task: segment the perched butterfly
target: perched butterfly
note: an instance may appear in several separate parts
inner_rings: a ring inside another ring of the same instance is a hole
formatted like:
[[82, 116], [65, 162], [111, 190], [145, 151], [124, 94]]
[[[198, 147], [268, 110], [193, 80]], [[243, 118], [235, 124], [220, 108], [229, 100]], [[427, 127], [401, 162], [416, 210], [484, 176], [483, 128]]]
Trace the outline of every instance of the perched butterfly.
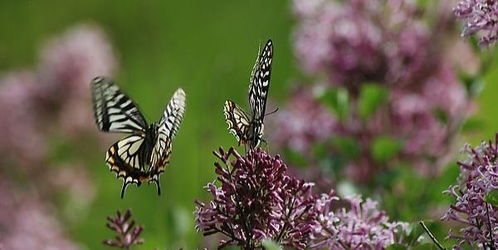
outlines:
[[226, 121], [228, 124], [228, 129], [236, 138], [239, 144], [247, 144], [252, 148], [257, 147], [261, 142], [263, 135], [264, 125], [263, 121], [265, 114], [266, 104], [268, 93], [270, 80], [273, 52], [273, 44], [271, 40], [268, 40], [263, 50], [259, 53], [252, 71], [250, 79], [249, 96], [249, 103], [253, 114], [249, 115], [234, 102], [230, 100], [226, 100], [224, 107], [224, 113]]
[[116, 173], [118, 178], [123, 178], [124, 182], [121, 191], [121, 198], [123, 198], [127, 185], [134, 182], [138, 187], [144, 182], [154, 182], [160, 195], [160, 184], [159, 177], [169, 162], [171, 151], [171, 142], [179, 128], [185, 109], [185, 93], [181, 88], [177, 89], [166, 108], [160, 122], [148, 125], [144, 117], [132, 100], [117, 87], [112, 80], [104, 77], [97, 77], [92, 80], [92, 96], [95, 120], [100, 130], [106, 132], [130, 133], [130, 135], [120, 140], [110, 147], [106, 154], [106, 162], [110, 169]]

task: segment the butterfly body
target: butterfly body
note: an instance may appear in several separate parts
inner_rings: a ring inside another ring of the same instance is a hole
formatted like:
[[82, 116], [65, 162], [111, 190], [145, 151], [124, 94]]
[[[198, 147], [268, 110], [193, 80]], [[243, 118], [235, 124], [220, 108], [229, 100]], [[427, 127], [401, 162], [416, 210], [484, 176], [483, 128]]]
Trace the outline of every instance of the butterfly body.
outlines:
[[228, 125], [228, 129], [236, 138], [239, 145], [243, 144], [248, 145], [252, 148], [258, 147], [263, 138], [264, 124], [263, 120], [265, 115], [266, 105], [271, 74], [271, 68], [273, 57], [273, 44], [271, 40], [268, 40], [263, 50], [259, 53], [252, 71], [250, 79], [249, 96], [249, 102], [252, 113], [249, 115], [234, 102], [230, 100], [225, 101], [224, 110], [225, 119]]
[[95, 119], [99, 129], [105, 132], [119, 132], [131, 134], [112, 145], [106, 153], [106, 162], [111, 171], [115, 172], [118, 178], [122, 178], [124, 181], [121, 193], [122, 198], [128, 184], [134, 183], [138, 186], [145, 182], [155, 182], [160, 195], [160, 188], [159, 177], [169, 162], [171, 151], [171, 142], [179, 127], [185, 108], [185, 92], [181, 89], [177, 90], [167, 106], [163, 116], [159, 122], [148, 125], [145, 119], [131, 99], [126, 96], [109, 78], [97, 77], [92, 82], [92, 96], [94, 105]]

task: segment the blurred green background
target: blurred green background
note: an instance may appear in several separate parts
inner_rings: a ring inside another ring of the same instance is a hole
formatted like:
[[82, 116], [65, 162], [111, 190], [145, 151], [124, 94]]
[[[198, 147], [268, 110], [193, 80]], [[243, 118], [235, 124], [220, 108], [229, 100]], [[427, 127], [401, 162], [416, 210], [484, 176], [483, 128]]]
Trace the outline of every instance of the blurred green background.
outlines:
[[[201, 236], [195, 232], [193, 219], [194, 200], [207, 198], [202, 186], [214, 179], [212, 151], [221, 146], [227, 148], [235, 144], [235, 139], [227, 133], [222, 113], [223, 100], [230, 98], [242, 104], [247, 103], [248, 79], [259, 46], [269, 38], [273, 39], [275, 46], [275, 55], [270, 92], [270, 99], [282, 100], [288, 92], [288, 86], [294, 82], [299, 74], [292, 52], [292, 36], [293, 20], [289, 2], [260, 0], [244, 1], [219, 0], [215, 1], [16, 1], [2, 0], [0, 4], [0, 29], [4, 31], [0, 39], [0, 72], [31, 67], [36, 64], [39, 47], [48, 39], [79, 23], [94, 23], [103, 28], [110, 40], [118, 57], [119, 70], [115, 77], [119, 84], [139, 105], [149, 121], [159, 120], [165, 105], [176, 88], [183, 87], [187, 94], [187, 111], [178, 135], [173, 144], [172, 160], [161, 180], [163, 193], [159, 198], [153, 185], [145, 185], [139, 189], [134, 186], [128, 188], [125, 199], [119, 199], [121, 184], [108, 170], [103, 160], [106, 147], [96, 148], [92, 154], [82, 156], [94, 163], [88, 166], [98, 191], [96, 199], [88, 211], [77, 211], [76, 219], [68, 224], [71, 237], [89, 249], [104, 248], [101, 243], [102, 239], [112, 237], [112, 233], [105, 228], [105, 217], [112, 214], [118, 209], [131, 208], [137, 221], [146, 226], [143, 235], [145, 242], [139, 249], [165, 248], [195, 249]], [[479, 130], [464, 137], [473, 144], [483, 139], [492, 138], [498, 126], [496, 100], [498, 72], [494, 71], [486, 77], [485, 90], [478, 99], [477, 119], [483, 122]]]
[[290, 40], [292, 20], [288, 1], [231, 1], [227, 0], [207, 1], [13, 1], [2, 0], [0, 4], [0, 29], [4, 31], [0, 39], [0, 72], [32, 67], [37, 61], [39, 48], [46, 40], [58, 35], [78, 23], [95, 23], [105, 31], [118, 57], [119, 69], [117, 75], [113, 76], [121, 87], [137, 102], [149, 122], [159, 119], [167, 102], [176, 88], [183, 87], [187, 94], [187, 111], [179, 133], [173, 144], [173, 153], [170, 165], [161, 179], [163, 194], [158, 198], [154, 185], [145, 185], [140, 188], [129, 186], [124, 201], [119, 198], [121, 183], [108, 170], [103, 160], [106, 147], [96, 148], [92, 155], [82, 156], [91, 160], [94, 164], [88, 165], [98, 191], [97, 196], [89, 211], [78, 211], [77, 219], [70, 223], [69, 233], [77, 241], [91, 249], [105, 248], [100, 242], [105, 238], [112, 238], [112, 233], [105, 226], [105, 217], [114, 213], [118, 209], [131, 208], [137, 221], [146, 226], [143, 235], [145, 242], [139, 249], [150, 249], [159, 247], [195, 249], [201, 236], [194, 231], [193, 214], [193, 200], [206, 198], [203, 186], [214, 179], [213, 167], [214, 157], [211, 152], [221, 146], [228, 147], [235, 144], [235, 139], [227, 133], [222, 113], [222, 106], [225, 99], [230, 98], [242, 104], [247, 103], [248, 79], [259, 47], [269, 38], [273, 39], [276, 49], [270, 94], [273, 99], [285, 96], [286, 85], [290, 82], [296, 71], [292, 55]]

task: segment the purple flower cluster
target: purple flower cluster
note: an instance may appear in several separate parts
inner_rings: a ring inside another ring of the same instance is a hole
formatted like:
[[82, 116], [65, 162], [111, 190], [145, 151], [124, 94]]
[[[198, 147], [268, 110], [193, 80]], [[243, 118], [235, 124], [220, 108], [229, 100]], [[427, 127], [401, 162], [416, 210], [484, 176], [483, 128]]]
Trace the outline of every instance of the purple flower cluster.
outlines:
[[203, 232], [204, 236], [216, 234], [225, 236], [219, 243], [220, 248], [230, 245], [236, 245], [246, 249], [254, 249], [260, 247], [263, 240], [270, 239], [283, 246], [289, 246], [300, 249], [326, 247], [334, 248], [347, 246], [365, 248], [369, 246], [374, 247], [384, 247], [394, 242], [394, 237], [401, 223], [390, 223], [387, 216], [382, 212], [377, 210], [377, 204], [369, 199], [365, 202], [356, 197], [347, 200], [350, 204], [350, 208], [334, 212], [340, 205], [333, 192], [317, 196], [312, 193], [312, 185], [287, 174], [287, 167], [279, 156], [272, 157], [260, 149], [254, 149], [249, 151], [246, 156], [242, 156], [232, 148], [227, 153], [222, 149], [214, 154], [221, 160], [222, 164], [215, 163], [215, 170], [220, 186], [210, 182], [205, 188], [212, 196], [212, 200], [208, 203], [196, 201], [196, 230]]
[[[455, 65], [460, 65], [459, 60], [451, 56], [453, 49], [442, 47], [444, 39], [453, 37], [452, 29], [448, 27], [448, 19], [444, 8], [434, 15], [435, 25], [430, 27], [419, 15], [421, 10], [408, 1], [400, 0], [388, 1], [374, 0], [333, 1], [321, 0], [294, 0], [294, 9], [298, 20], [295, 49], [296, 55], [307, 73], [326, 78], [311, 86], [312, 91], [299, 88], [289, 101], [286, 107], [276, 114], [275, 123], [269, 126], [272, 141], [280, 147], [290, 149], [306, 156], [311, 154], [313, 146], [324, 144], [333, 155], [338, 150], [335, 145], [330, 145], [330, 140], [338, 137], [347, 138], [357, 143], [358, 155], [345, 163], [347, 176], [359, 182], [369, 181], [378, 172], [392, 167], [389, 161], [379, 162], [372, 154], [372, 146], [379, 137], [389, 138], [399, 142], [402, 147], [389, 160], [409, 162], [420, 174], [435, 175], [446, 162], [456, 130], [471, 110], [472, 102], [457, 74]], [[359, 109], [367, 83], [385, 92], [385, 100], [365, 117], [360, 114]], [[342, 117], [322, 106], [323, 94], [336, 89], [344, 90], [341, 100], [348, 109]], [[458, 48], [462, 56], [474, 58], [470, 48]]]
[[449, 236], [460, 240], [460, 244], [467, 243], [472, 246], [481, 247], [487, 249], [496, 249], [498, 246], [498, 232], [496, 229], [498, 226], [498, 209], [484, 201], [485, 195], [490, 191], [498, 189], [498, 134], [494, 141], [482, 142], [480, 146], [473, 148], [469, 145], [464, 146], [463, 152], [467, 154], [466, 159], [459, 162], [460, 172], [457, 184], [449, 187], [446, 193], [454, 197], [456, 200], [450, 207], [442, 219], [444, 220], [462, 223], [463, 227], [460, 231], [461, 235], [451, 235]]
[[454, 9], [454, 13], [457, 18], [462, 20], [465, 22], [462, 36], [479, 35], [480, 37], [479, 43], [483, 46], [487, 46], [498, 41], [498, 2], [495, 0], [460, 0]]
[[[260, 149], [250, 150], [245, 158], [232, 148], [227, 153], [222, 149], [214, 154], [221, 160], [223, 164], [215, 163], [216, 170], [221, 186], [217, 187], [214, 183], [209, 183], [206, 187], [213, 197], [212, 201], [207, 204], [196, 200], [196, 229], [207, 235], [218, 233], [225, 235], [228, 239], [220, 241], [220, 247], [228, 245], [237, 245], [247, 249], [253, 249], [259, 246], [264, 239], [272, 239], [281, 244], [287, 245], [302, 249], [307, 246], [309, 237], [312, 230], [314, 217], [312, 209], [314, 201], [311, 191], [311, 184], [292, 178], [286, 174], [287, 168], [279, 156], [272, 157]], [[234, 161], [230, 163], [231, 157], [235, 157]]]
[[403, 222], [390, 222], [388, 217], [384, 211], [379, 211], [377, 207], [377, 202], [368, 199], [364, 201], [359, 197], [351, 197], [344, 200], [349, 203], [350, 209], [342, 208], [337, 211], [333, 212], [334, 202], [339, 199], [332, 194], [323, 194], [316, 202], [315, 209], [319, 212], [318, 223], [320, 225], [315, 228], [313, 248], [344, 249], [382, 249], [398, 241], [396, 236], [401, 233], [407, 231], [408, 224]]
[[104, 240], [103, 244], [108, 246], [115, 247], [123, 249], [130, 249], [131, 246], [136, 245], [142, 244], [144, 242], [140, 235], [144, 228], [141, 226], [135, 225], [135, 221], [133, 220], [130, 221], [132, 215], [129, 209], [123, 214], [118, 210], [115, 218], [108, 216], [107, 218], [108, 222], [107, 227], [116, 233], [115, 239]]

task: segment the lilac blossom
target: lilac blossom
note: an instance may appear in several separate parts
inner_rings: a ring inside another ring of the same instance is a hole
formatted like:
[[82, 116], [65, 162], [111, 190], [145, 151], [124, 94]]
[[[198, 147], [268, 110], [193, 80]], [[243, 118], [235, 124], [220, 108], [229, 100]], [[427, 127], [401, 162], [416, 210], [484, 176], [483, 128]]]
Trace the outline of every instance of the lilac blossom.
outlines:
[[396, 235], [406, 231], [408, 224], [403, 222], [391, 222], [385, 212], [377, 209], [378, 203], [370, 199], [364, 200], [357, 196], [350, 197], [345, 199], [349, 205], [348, 209], [344, 208], [334, 211], [334, 205], [339, 199], [332, 193], [322, 195], [316, 202], [315, 208], [319, 213], [318, 221], [319, 226], [315, 227], [315, 231], [313, 235], [314, 241], [312, 248], [345, 249], [382, 249], [392, 244], [397, 243]]
[[[341, 169], [352, 179], [359, 183], [367, 183], [380, 172], [388, 170], [401, 161], [410, 163], [417, 172], [426, 176], [436, 176], [449, 159], [456, 132], [472, 109], [472, 100], [463, 83], [459, 80], [455, 65], [467, 72], [459, 58], [454, 58], [455, 50], [463, 51], [471, 63], [475, 57], [469, 48], [443, 46], [446, 40], [458, 40], [448, 18], [450, 11], [443, 6], [432, 12], [434, 21], [432, 26], [419, 16], [422, 10], [411, 2], [402, 0], [384, 1], [380, 0], [372, 1], [363, 0], [345, 1], [321, 0], [293, 0], [293, 6], [299, 23], [295, 33], [295, 53], [302, 65], [303, 71], [319, 78], [309, 89], [319, 89], [323, 92], [332, 91], [345, 91], [343, 100], [348, 109], [344, 114], [321, 108], [319, 102], [330, 102], [319, 95], [309, 95], [304, 88], [298, 88], [300, 93], [294, 95], [269, 125], [270, 137], [277, 147], [289, 149], [304, 156], [311, 167], [317, 167], [325, 155], [315, 156], [313, 150], [317, 145], [324, 149], [330, 157], [335, 158], [342, 150], [330, 142], [336, 138], [343, 138], [354, 142], [357, 151], [354, 157], [346, 158]], [[385, 92], [385, 99], [366, 117], [362, 117], [358, 111], [366, 82]], [[399, 142], [400, 148], [391, 158], [380, 161], [372, 154], [374, 140], [381, 137]], [[297, 107], [296, 103], [304, 107], [313, 107], [316, 109]]]
[[485, 46], [495, 43], [498, 39], [498, 26], [497, 22], [498, 18], [498, 2], [494, 0], [460, 0], [453, 10], [456, 17], [464, 21], [464, 28], [462, 32], [462, 36], [478, 35], [480, 45]]
[[261, 246], [261, 242], [266, 239], [271, 239], [280, 244], [301, 249], [306, 247], [315, 222], [315, 215], [313, 210], [314, 198], [311, 192], [312, 184], [291, 177], [286, 174], [287, 167], [278, 156], [273, 157], [260, 149], [254, 149], [249, 151], [246, 156], [242, 156], [232, 148], [227, 153], [222, 149], [215, 153], [222, 163], [215, 163], [217, 178], [221, 186], [216, 186], [214, 182], [207, 185], [206, 189], [213, 197], [209, 204], [196, 200], [196, 228], [205, 235], [218, 234], [223, 234], [226, 238], [220, 241], [220, 248], [229, 245], [237, 245], [247, 249], [253, 249]]
[[[308, 248], [353, 249], [378, 249], [397, 242], [396, 235], [406, 228], [406, 223], [390, 222], [385, 212], [378, 210], [377, 203], [369, 199], [364, 201], [357, 197], [348, 198], [341, 202], [333, 190], [318, 196], [312, 193], [312, 184], [288, 175], [287, 167], [278, 155], [273, 157], [260, 149], [252, 149], [243, 157], [232, 148], [227, 153], [222, 149], [214, 153], [223, 164], [215, 163], [215, 170], [220, 187], [215, 182], [207, 184], [206, 189], [213, 197], [209, 202], [196, 201], [196, 229], [206, 236], [215, 234], [224, 236], [219, 243], [220, 248], [230, 245], [236, 245], [246, 249], [260, 248], [262, 240], [269, 239], [283, 246], [288, 246], [300, 249]], [[344, 207], [344, 202], [349, 205]]]
[[[11, 194], [12, 198], [1, 204], [0, 215], [0, 226], [3, 233], [0, 241], [6, 249], [34, 249], [44, 246], [48, 249], [77, 249], [76, 245], [64, 236], [63, 226], [53, 214], [56, 213], [47, 200], [41, 197], [53, 197], [67, 191], [73, 198], [63, 204], [68, 212], [67, 217], [74, 216], [75, 209], [84, 209], [93, 201], [95, 189], [81, 158], [51, 164], [53, 138], [57, 136], [58, 145], [70, 142], [73, 148], [88, 148], [88, 143], [97, 143], [99, 138], [94, 126], [91, 112], [89, 82], [95, 75], [112, 73], [117, 66], [109, 44], [102, 31], [94, 25], [81, 25], [68, 30], [65, 34], [50, 41], [41, 50], [40, 63], [32, 70], [27, 69], [6, 73], [0, 77], [0, 138], [0, 170], [1, 184], [6, 179], [23, 180], [28, 179], [23, 188], [27, 190], [37, 190], [25, 194], [13, 183], [3, 192]], [[80, 147], [81, 143], [85, 143], [85, 147]]]
[[135, 225], [135, 221], [133, 220], [130, 221], [132, 215], [129, 209], [124, 213], [119, 212], [118, 210], [115, 218], [110, 216], [106, 219], [108, 220], [107, 227], [116, 233], [115, 239], [110, 239], [102, 241], [104, 245], [115, 247], [123, 249], [130, 249], [134, 245], [138, 245], [143, 243], [143, 239], [139, 237], [143, 230], [143, 226]]
[[312, 142], [319, 142], [325, 140], [330, 137], [336, 127], [337, 122], [335, 118], [315, 97], [314, 91], [303, 87], [299, 87], [294, 91], [287, 104], [286, 108], [275, 114], [274, 119], [269, 119], [270, 127], [275, 126], [279, 127], [269, 135], [272, 142], [278, 145], [286, 145], [291, 149], [302, 154], [307, 154]]
[[489, 191], [498, 189], [498, 143], [498, 133], [494, 141], [484, 141], [478, 146], [473, 148], [467, 144], [462, 151], [466, 154], [466, 158], [458, 163], [460, 170], [460, 174], [456, 185], [450, 186], [446, 193], [452, 196], [456, 199], [442, 219], [459, 223], [463, 226], [460, 230], [460, 234], [451, 234], [450, 237], [458, 239], [460, 245], [464, 243], [474, 246], [488, 249], [495, 249], [498, 245], [498, 232], [496, 229], [498, 226], [498, 211], [496, 207], [489, 204], [483, 199]]

